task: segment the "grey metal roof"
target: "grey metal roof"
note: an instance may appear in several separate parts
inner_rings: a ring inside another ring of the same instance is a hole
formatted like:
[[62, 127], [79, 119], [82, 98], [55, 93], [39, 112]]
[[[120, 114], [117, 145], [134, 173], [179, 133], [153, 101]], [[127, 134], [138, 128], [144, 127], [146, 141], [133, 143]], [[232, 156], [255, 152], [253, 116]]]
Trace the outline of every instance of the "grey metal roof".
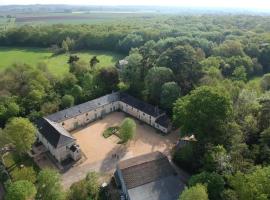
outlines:
[[77, 105], [55, 113], [48, 116], [46, 118], [50, 119], [51, 121], [60, 122], [70, 118], [72, 118], [79, 115], [83, 113], [90, 112], [88, 111], [94, 110], [102, 106], [119, 100], [119, 93], [117, 92], [115, 93], [109, 94], [93, 100]]
[[71, 143], [75, 141], [75, 140], [62, 126], [57, 123], [45, 118], [41, 118], [37, 123], [38, 130], [46, 139], [54, 148], [58, 148], [62, 146], [64, 146]]
[[120, 162], [119, 167], [121, 171], [125, 184], [128, 190], [129, 189], [133, 188], [152, 182], [158, 180], [176, 173], [175, 171], [170, 164], [166, 156], [159, 152], [155, 152], [153, 153], [147, 154], [133, 158]]
[[181, 180], [179, 176], [172, 175], [163, 178], [156, 181], [151, 182], [128, 190], [128, 194], [130, 198], [130, 200], [178, 200], [180, 194], [183, 190], [185, 186], [185, 185]]
[[120, 100], [125, 103], [142, 111], [149, 115], [154, 116], [152, 117], [157, 117], [162, 114], [164, 113], [164, 111], [160, 109], [156, 106], [154, 106], [136, 98], [129, 95], [125, 93], [121, 93], [120, 96]]
[[168, 128], [171, 122], [169, 118], [166, 114], [163, 115], [157, 118], [155, 122], [160, 125], [166, 128]]

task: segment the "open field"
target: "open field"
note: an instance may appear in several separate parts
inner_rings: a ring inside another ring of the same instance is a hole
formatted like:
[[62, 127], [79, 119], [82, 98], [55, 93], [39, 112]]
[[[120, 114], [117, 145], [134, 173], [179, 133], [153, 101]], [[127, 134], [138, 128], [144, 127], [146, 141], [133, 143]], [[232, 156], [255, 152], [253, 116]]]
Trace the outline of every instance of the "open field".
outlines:
[[[55, 56], [51, 52], [46, 49], [34, 48], [14, 48], [0, 47], [0, 71], [9, 67], [14, 63], [26, 63], [30, 65], [35, 66], [39, 63], [46, 63], [50, 71], [54, 74], [59, 76], [64, 74], [68, 72], [68, 63], [67, 65], [68, 58], [68, 54], [63, 54]], [[79, 56], [81, 60], [83, 60], [88, 63], [92, 56], [96, 56], [101, 62], [96, 66], [99, 67], [114, 66], [115, 63], [120, 59], [125, 56], [111, 52], [99, 51], [81, 51], [73, 53]]]
[[75, 12], [71, 13], [28, 13], [16, 14], [16, 25], [19, 25], [18, 26], [27, 24], [32, 25], [37, 25], [60, 24], [96, 24], [116, 22], [124, 21], [127, 19], [129, 20], [140, 19], [142, 20], [146, 18], [150, 18], [156, 16], [151, 13], [123, 12]]
[[[65, 188], [68, 188], [72, 183], [84, 178], [89, 171], [106, 172], [112, 172], [115, 168], [118, 161], [126, 159], [156, 151], [159, 151], [169, 155], [173, 147], [177, 143], [178, 133], [174, 132], [166, 136], [157, 133], [155, 129], [137, 120], [136, 120], [137, 129], [135, 138], [126, 145], [118, 144], [119, 138], [113, 135], [105, 139], [102, 135], [103, 131], [112, 126], [119, 125], [126, 116], [123, 112], [115, 112], [106, 116], [101, 120], [92, 123], [88, 126], [82, 129], [74, 131], [72, 134], [77, 140], [77, 144], [79, 144], [83, 153], [84, 153], [87, 158], [84, 162], [70, 169], [62, 175], [62, 181]], [[112, 156], [115, 154], [119, 157], [117, 158]]]

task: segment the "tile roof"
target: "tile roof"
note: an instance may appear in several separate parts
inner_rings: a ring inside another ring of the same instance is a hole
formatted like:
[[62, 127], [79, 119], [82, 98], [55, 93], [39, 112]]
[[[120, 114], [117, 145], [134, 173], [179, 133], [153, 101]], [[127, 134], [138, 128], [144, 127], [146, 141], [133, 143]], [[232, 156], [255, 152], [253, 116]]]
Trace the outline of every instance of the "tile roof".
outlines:
[[75, 140], [62, 126], [57, 123], [45, 118], [41, 118], [43, 119], [38, 120], [37, 124], [38, 130], [46, 139], [54, 148], [58, 148], [62, 146], [64, 146], [71, 143], [75, 141]]
[[156, 181], [165, 177], [175, 174], [174, 170], [170, 164], [166, 156], [159, 152], [155, 152], [153, 153], [147, 154], [126, 160], [123, 161], [119, 163], [118, 168], [121, 170], [124, 181], [127, 188], [128, 189], [136, 188], [137, 187], [151, 182]]

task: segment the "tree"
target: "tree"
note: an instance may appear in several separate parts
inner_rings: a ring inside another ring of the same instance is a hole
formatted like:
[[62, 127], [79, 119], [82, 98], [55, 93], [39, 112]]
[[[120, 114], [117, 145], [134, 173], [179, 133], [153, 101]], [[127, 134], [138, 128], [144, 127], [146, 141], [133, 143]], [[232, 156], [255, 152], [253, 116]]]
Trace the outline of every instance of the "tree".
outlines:
[[20, 112], [20, 108], [18, 104], [17, 104], [13, 98], [7, 97], [4, 97], [0, 98], [0, 126], [4, 126], [4, 125], [9, 118], [18, 116], [18, 115]]
[[66, 63], [71, 64], [72, 64], [76, 62], [80, 59], [77, 55], [70, 55], [69, 58], [68, 62]]
[[87, 174], [86, 178], [80, 181], [73, 184], [72, 185], [70, 188], [69, 194], [68, 197], [69, 200], [84, 200], [86, 199], [97, 200], [99, 196], [100, 187], [99, 186], [98, 180], [98, 176], [95, 172], [91, 172]]
[[124, 83], [128, 85], [129, 85], [129, 89], [132, 93], [136, 94], [140, 94], [140, 93], [143, 88], [143, 81], [144, 79], [142, 67], [142, 59], [143, 59], [142, 55], [138, 52], [133, 52], [133, 53], [129, 55], [126, 59], [128, 62], [128, 64], [124, 66], [122, 70], [120, 72], [120, 76]]
[[207, 188], [208, 193], [209, 197], [210, 200], [217, 200], [221, 199], [221, 195], [224, 189], [225, 183], [222, 176], [216, 173], [214, 173], [202, 172], [202, 173], [194, 175], [193, 175], [189, 181], [189, 186], [194, 186], [200, 183], [201, 184], [205, 185]]
[[163, 67], [154, 67], [149, 70], [147, 75], [145, 78], [145, 87], [150, 98], [153, 102], [158, 103], [160, 98], [161, 88], [164, 83], [168, 82], [173, 80], [173, 73], [171, 69]]
[[8, 200], [33, 200], [36, 194], [36, 189], [34, 185], [30, 182], [26, 180], [21, 180], [13, 183], [8, 187], [6, 197], [5, 199]]
[[15, 147], [19, 154], [23, 154], [26, 153], [31, 150], [32, 146], [35, 141], [36, 137], [36, 131], [37, 131], [35, 127], [28, 119], [19, 117], [17, 118], [12, 118], [7, 124], [4, 130], [5, 135], [8, 139]]
[[264, 74], [261, 80], [261, 84], [260, 82], [261, 88], [265, 91], [270, 90], [270, 73], [268, 74]]
[[125, 143], [129, 140], [133, 138], [136, 132], [136, 124], [134, 120], [130, 118], [125, 118], [122, 123], [119, 130], [119, 134], [121, 139], [123, 143]]
[[181, 168], [189, 172], [193, 173], [197, 167], [198, 164], [195, 151], [195, 145], [191, 143], [188, 143], [174, 153], [174, 157], [173, 158], [175, 163]]
[[83, 94], [83, 90], [81, 86], [77, 84], [76, 84], [70, 89], [69, 94], [74, 97], [76, 103], [80, 102], [82, 98]]
[[143, 43], [143, 39], [141, 35], [130, 33], [132, 34], [128, 34], [126, 37], [119, 41], [119, 46], [122, 52], [126, 53], [132, 48], [138, 47], [142, 45]]
[[173, 107], [173, 103], [179, 98], [180, 94], [180, 89], [176, 82], [167, 82], [162, 85], [160, 97], [160, 102], [163, 108], [167, 109], [167, 110], [171, 111]]
[[63, 190], [62, 189], [60, 181], [60, 176], [56, 171], [49, 169], [44, 169], [38, 174], [37, 181], [37, 195], [36, 199], [39, 200], [53, 200], [51, 199], [58, 200], [64, 200], [65, 198], [65, 194]]
[[70, 188], [68, 195], [68, 199], [71, 200], [83, 200], [88, 199], [87, 183], [85, 179], [83, 180], [82, 180], [78, 182], [73, 183]]
[[36, 173], [33, 168], [34, 167], [24, 167], [18, 170], [14, 170], [14, 172], [12, 174], [13, 179], [16, 181], [23, 180], [27, 180], [34, 184], [36, 181]]
[[64, 39], [62, 42], [61, 48], [62, 47], [63, 50], [66, 54], [69, 50], [69, 48], [67, 43]]
[[94, 79], [94, 83], [96, 86], [99, 93], [99, 95], [101, 95], [109, 93], [117, 89], [117, 86], [119, 82], [119, 75], [117, 69], [114, 67], [109, 67], [105, 68], [102, 68], [96, 72]]
[[208, 196], [206, 187], [205, 186], [201, 184], [196, 184], [198, 185], [188, 188], [185, 189], [180, 196], [179, 200], [208, 200]]
[[69, 67], [69, 71], [73, 74], [79, 79], [81, 79], [84, 75], [85, 74], [89, 71], [89, 67], [86, 62], [82, 60], [77, 60], [79, 61], [73, 62], [71, 63]]
[[174, 106], [173, 113], [173, 120], [176, 126], [181, 126], [183, 132], [187, 134], [194, 134], [200, 144], [205, 144], [209, 142], [213, 144], [222, 144], [226, 142], [227, 138], [223, 129], [224, 123], [231, 119], [232, 108], [232, 104], [229, 97], [224, 93], [213, 87], [203, 86], [195, 89], [188, 95], [177, 100]]
[[230, 163], [230, 157], [227, 152], [225, 148], [221, 145], [218, 145], [211, 148], [205, 153], [203, 161], [204, 169], [211, 172], [216, 172], [222, 174], [230, 174], [232, 171], [232, 167]]
[[61, 100], [61, 107], [65, 109], [66, 108], [72, 107], [74, 104], [74, 97], [71, 95], [64, 95]]
[[97, 173], [93, 172], [91, 172], [87, 174], [86, 179], [87, 188], [88, 194], [90, 198], [90, 199], [97, 200], [98, 198], [100, 189], [98, 181], [98, 177]]
[[247, 77], [246, 68], [245, 70], [244, 66], [240, 66], [236, 68], [235, 69], [232, 74], [232, 76], [233, 80], [242, 81], [246, 82], [247, 81]]
[[267, 200], [270, 194], [270, 167], [266, 167], [262, 168], [261, 167], [257, 167], [253, 172], [245, 174], [240, 172], [237, 173], [229, 178], [229, 184], [237, 194], [239, 200], [255, 200], [253, 199]]
[[90, 62], [89, 62], [91, 67], [93, 67], [98, 63], [100, 62], [98, 58], [97, 60], [97, 56], [93, 56], [90, 60]]
[[259, 58], [258, 58], [260, 63], [262, 64], [264, 73], [269, 73], [270, 71], [270, 64], [269, 66], [270, 60], [270, 56], [269, 58], [270, 50], [270, 46], [269, 44], [263, 48], [260, 53]]
[[269, 164], [270, 164], [270, 128], [265, 129], [261, 134], [260, 132], [260, 140], [259, 138], [260, 146], [260, 152], [259, 156], [260, 160], [260, 163]]
[[243, 56], [244, 54], [243, 48], [241, 43], [238, 41], [231, 40], [227, 40], [218, 47], [214, 49], [214, 54], [217, 55], [225, 57], [239, 56]]
[[181, 45], [178, 46], [169, 48], [161, 54], [157, 60], [157, 66], [160, 66], [170, 68], [173, 72], [176, 78], [177, 82], [180, 87], [183, 94], [187, 94], [194, 86], [200, 78], [201, 76], [201, 67], [198, 63], [198, 59], [195, 52], [194, 48], [189, 45], [179, 46]]

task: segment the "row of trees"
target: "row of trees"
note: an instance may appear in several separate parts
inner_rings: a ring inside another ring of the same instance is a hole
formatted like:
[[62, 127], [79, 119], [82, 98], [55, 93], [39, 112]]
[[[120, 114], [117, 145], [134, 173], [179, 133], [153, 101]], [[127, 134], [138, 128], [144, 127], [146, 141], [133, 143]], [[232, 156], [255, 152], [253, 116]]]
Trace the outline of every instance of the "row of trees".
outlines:
[[6, 183], [7, 190], [5, 198], [7, 200], [29, 200], [33, 199], [40, 200], [85, 200], [87, 199], [96, 200], [100, 199], [100, 188], [98, 179], [98, 175], [94, 172], [88, 173], [85, 179], [78, 182], [74, 183], [68, 191], [64, 191], [61, 185], [60, 179], [60, 175], [55, 171], [48, 169], [43, 169], [38, 175], [35, 184], [28, 180], [18, 180], [14, 182], [10, 182]]
[[[252, 57], [257, 57], [258, 51], [265, 43], [264, 39], [270, 37], [264, 33], [269, 31], [269, 17], [263, 16], [221, 16], [216, 16], [206, 15], [202, 17], [194, 16], [156, 16], [137, 18], [114, 22], [108, 24], [82, 25], [65, 25], [61, 24], [55, 25], [51, 25], [33, 26], [27, 25], [0, 31], [0, 44], [5, 46], [50, 47], [54, 45], [65, 51], [77, 49], [110, 50], [128, 53], [131, 48], [139, 47], [149, 40], [157, 41], [163, 38], [174, 37], [180, 37], [187, 41], [189, 40], [194, 48], [200, 47], [204, 52], [207, 57], [213, 53], [213, 48], [222, 43], [226, 40], [237, 39], [245, 46], [244, 50]], [[215, 49], [217, 53], [223, 51], [226, 47], [219, 49]], [[262, 59], [270, 59], [263, 52]], [[222, 55], [228, 55], [226, 52]]]

